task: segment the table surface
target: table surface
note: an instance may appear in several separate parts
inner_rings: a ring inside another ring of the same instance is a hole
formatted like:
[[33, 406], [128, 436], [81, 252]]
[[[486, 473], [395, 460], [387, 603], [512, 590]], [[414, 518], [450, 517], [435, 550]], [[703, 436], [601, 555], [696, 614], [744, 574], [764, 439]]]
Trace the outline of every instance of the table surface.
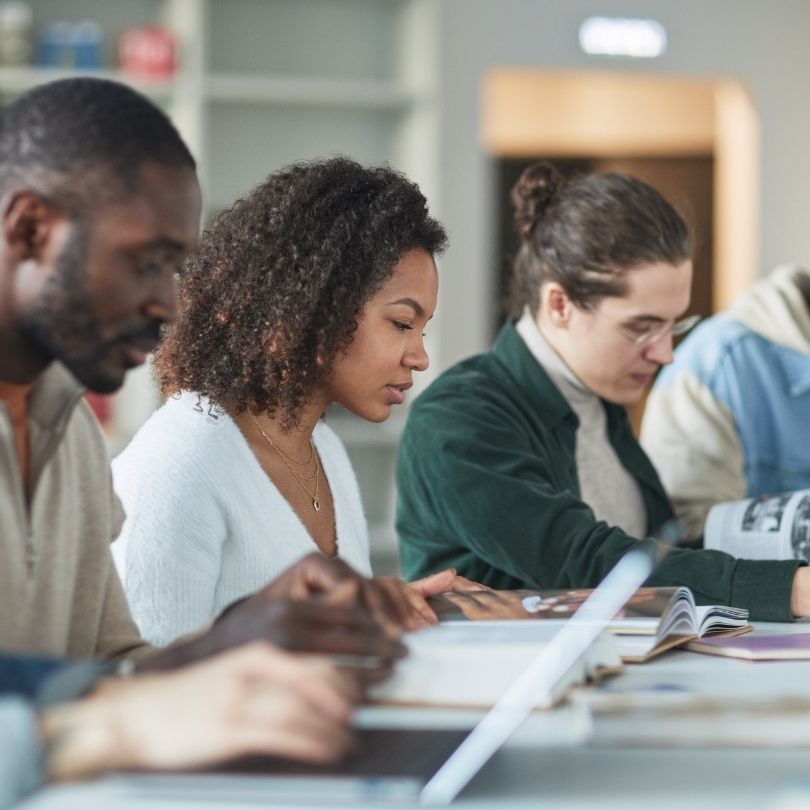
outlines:
[[[455, 804], [461, 807], [509, 810], [612, 808], [660, 808], [664, 810], [749, 809], [786, 810], [802, 807], [810, 809], [810, 749], [712, 747], [708, 748], [594, 747], [582, 739], [581, 726], [569, 705], [551, 711], [534, 713], [472, 781]], [[602, 688], [610, 693], [691, 693], [707, 697], [800, 697], [810, 702], [810, 661], [780, 662], [749, 662], [674, 650], [642, 665], [631, 665]], [[186, 810], [202, 806], [199, 801], [140, 799], [126, 796], [113, 781], [102, 779], [94, 782], [46, 788], [20, 806], [26, 810], [75, 810], [98, 807], [108, 810]], [[360, 723], [437, 727], [469, 727], [478, 720], [481, 712], [419, 709], [368, 708], [359, 712]], [[756, 625], [756, 633], [810, 632], [810, 622]], [[205, 801], [204, 808], [211, 810], [248, 806], [238, 801]]]

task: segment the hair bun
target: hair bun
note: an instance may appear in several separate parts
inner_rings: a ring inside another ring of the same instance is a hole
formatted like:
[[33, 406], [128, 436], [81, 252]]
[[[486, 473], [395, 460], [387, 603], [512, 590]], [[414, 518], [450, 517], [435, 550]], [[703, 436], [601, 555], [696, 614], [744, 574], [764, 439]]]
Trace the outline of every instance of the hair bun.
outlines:
[[553, 198], [564, 184], [564, 179], [560, 172], [549, 162], [539, 162], [526, 167], [511, 192], [511, 197], [515, 210], [514, 218], [516, 230], [522, 240], [529, 241], [532, 237], [535, 227], [542, 218], [545, 211]]

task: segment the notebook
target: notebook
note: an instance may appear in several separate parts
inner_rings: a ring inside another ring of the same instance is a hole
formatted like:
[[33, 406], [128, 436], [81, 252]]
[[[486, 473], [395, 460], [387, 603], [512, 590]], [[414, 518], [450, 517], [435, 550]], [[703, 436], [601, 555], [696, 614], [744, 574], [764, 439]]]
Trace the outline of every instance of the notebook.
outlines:
[[372, 802], [448, 805], [545, 697], [553, 693], [557, 684], [588, 649], [649, 574], [653, 565], [652, 551], [639, 548], [626, 554], [581, 606], [575, 617], [566, 622], [470, 732], [435, 729], [360, 729], [361, 749], [357, 755], [333, 767], [320, 767], [268, 757], [250, 757], [194, 773], [146, 774], [124, 774], [115, 776], [127, 793], [158, 798], [260, 801], [264, 803], [303, 803], [320, 806]]

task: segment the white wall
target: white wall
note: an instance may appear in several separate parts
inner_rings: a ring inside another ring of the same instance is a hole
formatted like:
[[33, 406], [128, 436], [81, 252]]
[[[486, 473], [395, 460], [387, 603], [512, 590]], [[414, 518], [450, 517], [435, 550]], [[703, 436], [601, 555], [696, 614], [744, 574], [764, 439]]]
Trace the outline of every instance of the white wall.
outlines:
[[[439, 371], [458, 359], [487, 347], [493, 293], [492, 246], [494, 219], [489, 216], [493, 186], [492, 166], [479, 141], [479, 100], [483, 76], [492, 67], [513, 66], [584, 69], [637, 70], [698, 76], [739, 78], [748, 86], [761, 120], [761, 226], [759, 263], [762, 272], [783, 261], [810, 263], [810, 128], [810, 4], [807, 0], [547, 0], [437, 0], [440, 12], [439, 104], [440, 168], [438, 211], [450, 231], [451, 247], [442, 264], [438, 351], [433, 360]], [[580, 22], [590, 15], [653, 17], [666, 25], [670, 48], [661, 59], [633, 61], [587, 57], [578, 50], [577, 33]]]

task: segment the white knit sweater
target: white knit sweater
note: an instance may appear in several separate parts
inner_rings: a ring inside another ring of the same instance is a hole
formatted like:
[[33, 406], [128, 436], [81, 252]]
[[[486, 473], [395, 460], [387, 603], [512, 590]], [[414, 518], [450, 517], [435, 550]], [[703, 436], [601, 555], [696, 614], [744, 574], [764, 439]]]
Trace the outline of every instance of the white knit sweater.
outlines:
[[[235, 422], [225, 413], [189, 391], [176, 399], [171, 399], [152, 416], [113, 463], [114, 485], [128, 515], [121, 534], [113, 545], [113, 554], [133, 615], [145, 639], [161, 645], [200, 627], [233, 601], [260, 588], [304, 555], [318, 548], [292, 508], [264, 472]], [[357, 481], [344, 447], [332, 430], [321, 421], [314, 430], [313, 439], [333, 496], [339, 556], [364, 575], [370, 575], [368, 532]]]

